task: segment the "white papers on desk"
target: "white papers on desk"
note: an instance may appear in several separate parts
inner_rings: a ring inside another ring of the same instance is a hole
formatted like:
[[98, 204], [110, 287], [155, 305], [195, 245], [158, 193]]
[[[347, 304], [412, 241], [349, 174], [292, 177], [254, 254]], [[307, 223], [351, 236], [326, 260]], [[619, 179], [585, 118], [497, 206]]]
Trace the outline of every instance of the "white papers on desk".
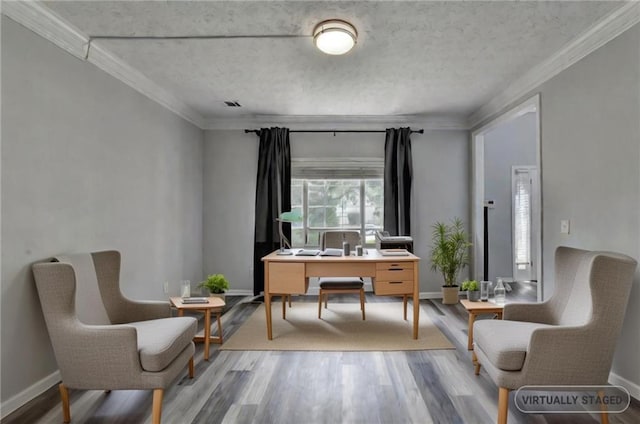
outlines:
[[342, 249], [334, 248], [326, 248], [325, 250], [320, 252], [320, 256], [343, 256], [343, 251]]
[[299, 256], [315, 256], [319, 254], [321, 252], [317, 249], [301, 249], [294, 255]]

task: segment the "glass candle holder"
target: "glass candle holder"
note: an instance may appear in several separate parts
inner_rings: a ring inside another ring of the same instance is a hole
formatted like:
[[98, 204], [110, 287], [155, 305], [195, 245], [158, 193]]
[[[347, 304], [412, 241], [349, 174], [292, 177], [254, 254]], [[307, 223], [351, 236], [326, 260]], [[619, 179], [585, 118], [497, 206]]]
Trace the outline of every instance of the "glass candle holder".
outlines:
[[484, 302], [488, 301], [489, 297], [489, 292], [491, 284], [491, 282], [489, 281], [481, 281], [480, 284], [480, 300]]
[[190, 297], [191, 295], [191, 285], [189, 280], [181, 280], [180, 283], [180, 289], [181, 297]]

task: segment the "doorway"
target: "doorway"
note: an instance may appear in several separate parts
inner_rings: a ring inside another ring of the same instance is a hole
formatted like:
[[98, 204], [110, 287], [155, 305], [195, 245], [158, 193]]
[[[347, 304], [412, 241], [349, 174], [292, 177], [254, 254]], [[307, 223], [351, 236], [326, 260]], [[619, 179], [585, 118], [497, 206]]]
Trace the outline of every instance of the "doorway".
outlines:
[[474, 279], [495, 281], [499, 277], [508, 282], [512, 282], [522, 289], [517, 291], [540, 301], [543, 297], [543, 283], [538, 277], [542, 275], [541, 250], [540, 135], [540, 98], [536, 95], [480, 128], [472, 132], [473, 199], [472, 206], [473, 270]]

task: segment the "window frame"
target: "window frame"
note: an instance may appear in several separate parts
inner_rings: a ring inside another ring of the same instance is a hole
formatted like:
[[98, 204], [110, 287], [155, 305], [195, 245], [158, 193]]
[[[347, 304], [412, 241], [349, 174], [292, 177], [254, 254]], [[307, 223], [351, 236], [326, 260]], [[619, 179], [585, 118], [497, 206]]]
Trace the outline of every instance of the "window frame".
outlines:
[[[364, 246], [371, 247], [375, 245], [375, 237], [367, 244], [367, 230], [381, 230], [384, 222], [384, 217], [382, 217], [380, 225], [374, 228], [366, 225], [366, 182], [372, 180], [384, 183], [384, 158], [352, 158], [348, 159], [334, 158], [316, 158], [312, 159], [298, 158], [292, 160], [292, 187], [294, 181], [302, 180], [301, 191], [303, 220], [299, 228], [297, 224], [292, 230], [302, 229], [304, 237], [304, 247], [319, 247], [319, 240], [310, 241], [312, 231], [320, 232], [329, 230], [352, 229], [358, 229], [362, 236]], [[331, 227], [325, 226], [308, 226], [309, 184], [310, 180], [356, 180], [359, 184], [359, 205], [360, 223], [359, 228], [352, 226]], [[384, 193], [379, 206], [384, 214]], [[292, 204], [292, 208], [298, 206]]]

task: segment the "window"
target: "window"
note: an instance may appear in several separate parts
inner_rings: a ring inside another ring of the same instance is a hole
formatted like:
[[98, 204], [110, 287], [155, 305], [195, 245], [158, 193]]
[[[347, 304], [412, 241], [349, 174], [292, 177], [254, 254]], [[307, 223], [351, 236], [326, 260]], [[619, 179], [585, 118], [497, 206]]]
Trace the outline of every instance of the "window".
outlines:
[[292, 224], [292, 246], [318, 246], [321, 233], [326, 230], [341, 229], [350, 229], [359, 230], [364, 236], [366, 245], [375, 245], [375, 231], [383, 228], [383, 184], [381, 160], [351, 160], [344, 162], [335, 160], [318, 162], [320, 160], [298, 162], [294, 160], [292, 164], [292, 176], [291, 191], [292, 209], [298, 209], [302, 211], [304, 218], [302, 222]]

